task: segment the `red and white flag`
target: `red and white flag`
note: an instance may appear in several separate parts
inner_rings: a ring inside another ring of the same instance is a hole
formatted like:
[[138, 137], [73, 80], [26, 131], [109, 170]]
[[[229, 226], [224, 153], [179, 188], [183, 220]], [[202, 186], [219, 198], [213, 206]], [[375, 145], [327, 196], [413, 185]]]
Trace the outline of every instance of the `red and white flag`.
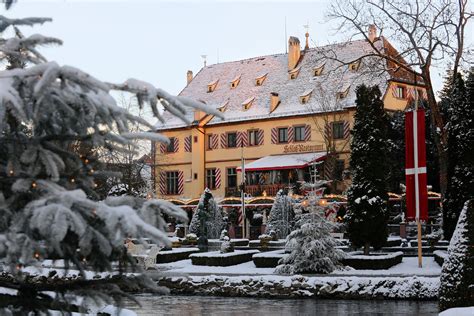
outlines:
[[408, 220], [417, 220], [424, 221], [428, 220], [427, 178], [426, 160], [425, 131], [425, 111], [422, 109], [405, 113], [405, 136], [406, 152], [405, 163], [406, 185], [406, 196], [407, 214], [406, 216]]

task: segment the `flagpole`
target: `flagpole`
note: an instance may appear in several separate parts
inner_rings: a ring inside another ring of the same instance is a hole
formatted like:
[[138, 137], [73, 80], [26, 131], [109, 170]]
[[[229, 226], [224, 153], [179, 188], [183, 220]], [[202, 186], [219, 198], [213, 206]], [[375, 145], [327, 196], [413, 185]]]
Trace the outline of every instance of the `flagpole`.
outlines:
[[415, 76], [415, 86], [414, 90], [415, 94], [415, 107], [413, 115], [413, 127], [414, 149], [414, 163], [415, 197], [415, 203], [416, 217], [417, 229], [418, 251], [418, 264], [419, 268], [422, 268], [422, 247], [421, 232], [420, 211], [419, 180], [418, 176], [419, 172], [418, 150], [418, 117], [417, 113], [418, 109], [418, 92], [416, 88], [416, 74]]
[[245, 161], [243, 155], [243, 146], [241, 146], [241, 167], [242, 173], [241, 171], [242, 176], [241, 187], [241, 202], [242, 208], [241, 206], [242, 212], [242, 238], [246, 238], [246, 224], [245, 203], [245, 189], [244, 191], [245, 185]]

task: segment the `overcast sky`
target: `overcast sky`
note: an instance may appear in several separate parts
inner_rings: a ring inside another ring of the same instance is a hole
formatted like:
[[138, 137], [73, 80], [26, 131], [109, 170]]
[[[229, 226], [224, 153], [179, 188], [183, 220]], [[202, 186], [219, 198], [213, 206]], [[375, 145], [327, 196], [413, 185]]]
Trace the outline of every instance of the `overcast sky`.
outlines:
[[[191, 70], [196, 74], [203, 65], [201, 55], [207, 55], [207, 64], [242, 59], [285, 51], [285, 19], [287, 36], [296, 35], [304, 46], [305, 24], [309, 24], [310, 46], [320, 45], [345, 40], [336, 34], [325, 20], [324, 16], [328, 1], [242, 1], [210, 0], [204, 1], [114, 0], [89, 1], [71, 0], [19, 0], [8, 13], [2, 8], [0, 13], [9, 17], [43, 16], [53, 18], [53, 22], [34, 28], [22, 28], [26, 34], [39, 33], [60, 38], [64, 41], [63, 47], [49, 47], [41, 50], [49, 60], [78, 67], [103, 80], [114, 82], [121, 82], [131, 77], [148, 81], [174, 94], [179, 93], [186, 83], [186, 70]], [[435, 84], [438, 89], [441, 84], [441, 80], [436, 77]]]

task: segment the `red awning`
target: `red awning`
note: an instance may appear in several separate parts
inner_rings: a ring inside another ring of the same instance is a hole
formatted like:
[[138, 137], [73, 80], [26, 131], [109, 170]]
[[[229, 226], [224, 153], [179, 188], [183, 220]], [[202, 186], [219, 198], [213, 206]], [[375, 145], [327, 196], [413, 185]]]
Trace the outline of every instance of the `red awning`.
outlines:
[[[304, 168], [311, 164], [311, 163], [323, 160], [326, 158], [326, 152], [318, 152], [314, 153], [289, 154], [281, 155], [274, 155], [263, 157], [257, 160], [252, 162], [245, 165], [245, 171], [281, 170], [288, 169], [299, 169]], [[241, 166], [236, 170], [241, 171]]]

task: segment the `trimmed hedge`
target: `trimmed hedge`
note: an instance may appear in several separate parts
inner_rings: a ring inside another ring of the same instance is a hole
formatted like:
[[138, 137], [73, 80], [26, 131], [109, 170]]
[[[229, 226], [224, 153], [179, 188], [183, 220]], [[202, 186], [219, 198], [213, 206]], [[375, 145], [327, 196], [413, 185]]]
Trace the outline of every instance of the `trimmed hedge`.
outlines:
[[219, 254], [218, 252], [202, 253], [191, 254], [189, 257], [191, 260], [193, 265], [218, 266], [230, 266], [240, 264], [246, 262], [251, 261], [254, 254], [258, 253], [258, 250], [248, 250], [244, 251], [237, 251], [230, 253]]
[[158, 252], [156, 259], [156, 263], [166, 263], [178, 261], [188, 259], [189, 255], [193, 253], [199, 252], [199, 248], [189, 248], [189, 250], [179, 249], [178, 247], [179, 250], [175, 252], [173, 251]]
[[374, 254], [366, 256], [362, 255], [357, 255], [349, 256], [341, 261], [342, 265], [346, 265], [358, 270], [375, 270], [388, 269], [393, 266], [402, 262], [403, 256], [403, 252], [397, 252], [389, 254]]
[[447, 252], [446, 251], [442, 251], [438, 250], [433, 252], [434, 258], [435, 261], [442, 267], [444, 263], [444, 261], [447, 256]]
[[274, 253], [267, 253], [257, 254], [253, 255], [252, 259], [254, 263], [257, 268], [273, 268], [277, 266], [280, 259], [284, 257], [285, 255], [284, 250], [280, 250], [278, 251], [274, 251]]

